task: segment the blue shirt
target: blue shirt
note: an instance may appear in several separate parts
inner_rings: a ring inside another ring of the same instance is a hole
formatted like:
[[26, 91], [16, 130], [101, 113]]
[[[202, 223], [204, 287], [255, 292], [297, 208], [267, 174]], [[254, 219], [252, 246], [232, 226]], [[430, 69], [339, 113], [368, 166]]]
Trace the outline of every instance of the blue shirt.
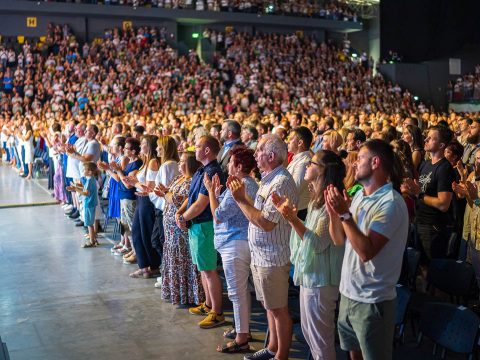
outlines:
[[[219, 223], [214, 223], [214, 236], [215, 248], [219, 249], [228, 242], [236, 240], [241, 240], [248, 241], [248, 230], [249, 222], [234, 199], [229, 188], [218, 198], [219, 205], [215, 212], [215, 216]], [[255, 197], [259, 187], [255, 180], [248, 176], [242, 179], [243, 182], [246, 188], [246, 192], [251, 199], [255, 199]]]
[[[208, 192], [203, 182], [204, 174], [207, 173], [210, 179], [216, 174], [218, 174], [220, 181], [224, 189], [226, 184], [226, 177], [221, 168], [217, 160], [215, 159], [206, 165], [198, 169], [193, 176], [192, 179], [189, 191], [188, 200], [188, 208], [197, 200], [199, 195], [202, 194], [208, 197]], [[209, 204], [203, 212], [196, 217], [197, 218], [192, 219], [192, 223], [201, 223], [210, 221], [214, 220], [213, 219]]]
[[89, 192], [89, 194], [84, 196], [83, 195], [84, 201], [84, 207], [87, 208], [94, 208], [97, 206], [98, 202], [98, 190], [96, 180], [94, 177], [87, 177], [85, 181], [83, 190]]
[[[119, 181], [118, 189], [118, 193], [119, 199], [127, 199], [134, 200], [136, 199], [135, 195], [136, 189], [133, 187], [130, 189], [126, 187], [123, 183], [124, 182]], [[140, 169], [143, 163], [142, 160], [139, 159], [135, 161], [127, 164], [123, 172], [124, 175], [127, 175], [133, 171], [136, 170]]]

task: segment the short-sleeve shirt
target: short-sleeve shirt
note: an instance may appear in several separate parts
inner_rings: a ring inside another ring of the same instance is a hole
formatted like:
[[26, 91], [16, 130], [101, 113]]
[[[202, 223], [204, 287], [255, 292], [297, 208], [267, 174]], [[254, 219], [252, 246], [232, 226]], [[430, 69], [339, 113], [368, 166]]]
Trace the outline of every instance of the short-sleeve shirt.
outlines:
[[262, 178], [260, 187], [255, 198], [254, 207], [262, 212], [262, 216], [266, 219], [276, 224], [273, 230], [268, 232], [258, 227], [250, 222], [248, 232], [248, 237], [252, 264], [261, 267], [284, 266], [290, 262], [290, 249], [289, 242], [291, 229], [290, 225], [277, 210], [273, 204], [272, 199], [273, 192], [277, 192], [281, 196], [285, 196], [289, 199], [291, 203], [296, 205], [298, 201], [298, 195], [296, 186], [292, 176], [285, 167], [279, 166]]
[[[80, 161], [76, 159], [71, 156], [68, 156], [67, 163], [66, 177], [72, 178], [75, 179], [79, 179], [83, 177], [83, 173], [81, 173], [79, 169], [79, 165]], [[80, 137], [75, 141], [74, 145], [77, 152], [82, 153], [87, 143], [87, 141], [85, 137]]]
[[[123, 183], [124, 182], [119, 181], [118, 191], [119, 195], [119, 197], [122, 201], [122, 199], [135, 200], [136, 198], [135, 193], [136, 191], [135, 187], [129, 188], [126, 187]], [[136, 170], [139, 170], [143, 163], [142, 160], [138, 159], [136, 161], [128, 163], [123, 171], [123, 175], [127, 176], [132, 172]]]
[[[87, 155], [85, 154], [93, 155], [92, 159], [89, 161], [96, 163], [100, 159], [101, 153], [101, 147], [100, 143], [96, 140], [95, 139], [87, 142], [87, 143], [83, 149], [78, 152], [82, 155]], [[82, 177], [83, 175], [83, 162], [80, 162], [79, 166], [79, 170]]]
[[353, 198], [350, 208], [353, 219], [361, 232], [366, 236], [370, 229], [388, 238], [387, 244], [371, 260], [364, 262], [353, 248], [347, 236], [345, 246], [345, 253], [343, 261], [340, 288], [341, 294], [350, 299], [364, 303], [376, 303], [396, 298], [396, 284], [400, 275], [403, 257], [407, 239], [409, 224], [407, 207], [401, 194], [394, 190], [391, 183], [387, 183], [368, 196], [362, 191], [358, 191]]
[[[455, 181], [455, 172], [449, 161], [445, 157], [434, 164], [432, 164], [431, 160], [425, 161], [421, 164], [419, 169], [420, 171], [419, 181], [422, 193], [424, 193], [428, 196], [437, 197], [439, 192], [453, 192], [452, 187], [452, 182]], [[416, 219], [418, 223], [435, 225], [442, 224], [447, 225], [453, 221], [452, 219], [451, 209], [446, 213], [441, 211], [436, 208], [427, 205], [421, 200], [417, 202]]]
[[87, 177], [84, 184], [84, 191], [88, 191], [90, 195], [85, 195], [84, 198], [84, 206], [87, 208], [94, 208], [97, 206], [98, 202], [98, 190], [96, 180], [94, 177]]
[[[206, 172], [211, 180], [216, 173], [219, 176], [220, 182], [223, 186], [223, 189], [225, 189], [226, 181], [226, 177], [219, 164], [216, 159], [206, 165], [198, 169], [193, 176], [190, 187], [188, 198], [188, 208], [197, 200], [199, 195], [202, 194], [208, 197], [208, 191], [205, 186], [203, 180]], [[192, 218], [192, 223], [201, 223], [210, 221], [214, 220], [213, 219], [209, 204], [203, 212], [193, 219]]]

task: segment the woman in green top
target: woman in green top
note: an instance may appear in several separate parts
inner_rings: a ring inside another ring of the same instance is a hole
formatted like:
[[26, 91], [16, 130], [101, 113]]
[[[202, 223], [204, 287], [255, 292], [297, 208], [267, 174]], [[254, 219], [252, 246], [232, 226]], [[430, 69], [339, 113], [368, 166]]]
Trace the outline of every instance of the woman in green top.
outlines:
[[306, 170], [305, 179], [309, 184], [311, 198], [308, 208], [308, 213], [304, 224], [297, 216], [297, 208], [288, 199], [274, 196], [275, 206], [293, 228], [290, 241], [291, 255], [291, 261], [294, 266], [294, 284], [300, 286], [300, 303], [302, 331], [306, 340], [309, 345], [314, 359], [335, 359], [335, 330], [334, 315], [339, 292], [340, 277], [344, 251], [344, 247], [335, 247], [329, 233], [329, 217], [325, 206], [323, 194], [327, 186], [331, 184], [343, 192], [346, 169], [341, 158], [333, 152], [320, 150], [316, 153], [310, 162]]

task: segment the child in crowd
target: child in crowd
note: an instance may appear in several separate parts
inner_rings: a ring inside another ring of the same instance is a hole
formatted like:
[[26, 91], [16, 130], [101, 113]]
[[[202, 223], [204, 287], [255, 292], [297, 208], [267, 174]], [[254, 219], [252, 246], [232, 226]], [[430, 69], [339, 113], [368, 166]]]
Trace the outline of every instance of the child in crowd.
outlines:
[[98, 191], [96, 179], [98, 172], [97, 165], [92, 162], [87, 162], [83, 164], [85, 180], [83, 186], [81, 184], [77, 184], [67, 187], [67, 190], [71, 191], [75, 191], [81, 196], [83, 204], [83, 210], [84, 226], [88, 226], [88, 236], [89, 240], [82, 245], [83, 248], [87, 248], [94, 247], [98, 245], [94, 228], [95, 218], [95, 210], [98, 203]]

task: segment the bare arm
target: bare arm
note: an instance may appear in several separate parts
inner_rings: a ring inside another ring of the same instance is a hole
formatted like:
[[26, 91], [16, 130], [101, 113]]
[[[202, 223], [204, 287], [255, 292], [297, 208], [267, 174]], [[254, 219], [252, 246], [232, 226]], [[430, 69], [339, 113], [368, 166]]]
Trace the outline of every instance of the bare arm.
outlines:
[[209, 204], [209, 197], [206, 196], [202, 194], [199, 194], [197, 199], [183, 214], [185, 221], [188, 221], [198, 216], [206, 209]]
[[425, 195], [423, 198], [423, 202], [427, 205], [435, 208], [441, 211], [442, 212], [447, 212], [450, 206], [451, 201], [453, 193], [449, 192], [438, 192], [438, 196], [437, 197], [429, 196]]

